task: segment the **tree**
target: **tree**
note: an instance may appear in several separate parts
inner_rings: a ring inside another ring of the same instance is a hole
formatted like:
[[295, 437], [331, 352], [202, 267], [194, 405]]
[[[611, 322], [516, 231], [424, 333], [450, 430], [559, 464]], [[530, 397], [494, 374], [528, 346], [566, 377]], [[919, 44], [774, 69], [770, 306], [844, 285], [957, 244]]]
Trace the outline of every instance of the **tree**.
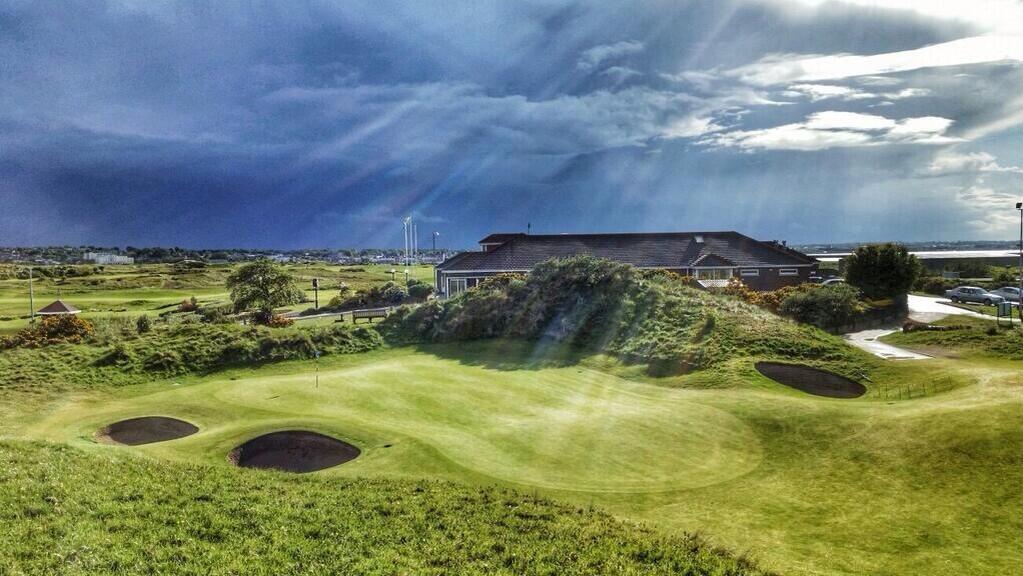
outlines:
[[242, 266], [228, 277], [227, 286], [236, 311], [255, 310], [256, 321], [265, 324], [270, 323], [275, 308], [301, 302], [305, 295], [297, 286], [292, 275], [271, 260], [260, 260]]
[[916, 257], [908, 253], [904, 246], [892, 243], [862, 246], [846, 259], [846, 281], [853, 286], [859, 288], [866, 297], [871, 299], [888, 298], [907, 293], [913, 285], [920, 272], [921, 266]]
[[843, 325], [851, 321], [861, 309], [859, 298], [859, 292], [855, 287], [845, 284], [836, 284], [828, 286], [816, 286], [811, 289], [803, 291], [794, 291], [782, 299], [778, 307], [779, 313], [792, 318], [800, 322], [814, 325], [821, 328], [829, 328]]

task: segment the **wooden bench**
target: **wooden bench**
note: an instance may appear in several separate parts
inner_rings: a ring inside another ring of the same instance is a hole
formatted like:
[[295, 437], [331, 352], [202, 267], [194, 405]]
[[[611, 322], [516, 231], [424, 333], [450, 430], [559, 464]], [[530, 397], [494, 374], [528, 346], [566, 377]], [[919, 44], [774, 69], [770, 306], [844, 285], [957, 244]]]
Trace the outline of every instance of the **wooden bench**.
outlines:
[[353, 324], [357, 322], [358, 319], [367, 319], [371, 324], [374, 318], [386, 318], [390, 311], [390, 308], [377, 308], [373, 309], [352, 310], [352, 320]]

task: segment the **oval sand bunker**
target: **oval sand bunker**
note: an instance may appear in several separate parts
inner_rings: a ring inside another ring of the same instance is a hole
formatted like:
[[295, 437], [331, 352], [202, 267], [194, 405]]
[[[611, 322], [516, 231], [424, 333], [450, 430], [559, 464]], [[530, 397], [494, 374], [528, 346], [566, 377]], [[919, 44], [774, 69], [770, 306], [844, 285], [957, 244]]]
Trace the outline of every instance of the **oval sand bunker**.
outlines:
[[311, 472], [336, 466], [356, 458], [361, 453], [358, 448], [337, 439], [314, 432], [293, 430], [272, 433], [257, 437], [237, 447], [228, 455], [228, 459], [237, 466], [250, 468], [273, 469], [298, 473]]
[[149, 416], [123, 420], [110, 424], [97, 432], [97, 438], [101, 440], [124, 445], [139, 445], [172, 440], [188, 436], [197, 433], [199, 428], [189, 422], [169, 417]]
[[755, 368], [763, 375], [782, 384], [810, 394], [834, 398], [855, 398], [863, 395], [867, 390], [862, 384], [836, 374], [806, 366], [768, 362], [757, 362]]

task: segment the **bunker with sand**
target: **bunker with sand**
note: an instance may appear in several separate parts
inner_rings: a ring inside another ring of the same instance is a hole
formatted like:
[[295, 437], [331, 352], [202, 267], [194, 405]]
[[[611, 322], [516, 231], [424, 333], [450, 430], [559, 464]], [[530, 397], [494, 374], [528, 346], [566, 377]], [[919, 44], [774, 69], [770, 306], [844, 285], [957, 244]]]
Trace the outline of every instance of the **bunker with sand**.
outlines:
[[861, 397], [866, 391], [865, 386], [848, 378], [833, 373], [803, 365], [777, 363], [771, 362], [757, 362], [755, 367], [758, 372], [774, 381], [809, 394], [826, 397], [847, 399]]
[[198, 427], [188, 422], [175, 418], [159, 416], [148, 416], [122, 420], [108, 425], [98, 431], [96, 435], [97, 440], [124, 445], [139, 445], [172, 440], [192, 435], [199, 431]]
[[332, 437], [311, 431], [290, 430], [270, 433], [251, 439], [232, 450], [228, 456], [229, 461], [240, 467], [251, 468], [271, 469], [297, 473], [313, 472], [342, 464], [356, 458], [362, 452], [357, 447]]

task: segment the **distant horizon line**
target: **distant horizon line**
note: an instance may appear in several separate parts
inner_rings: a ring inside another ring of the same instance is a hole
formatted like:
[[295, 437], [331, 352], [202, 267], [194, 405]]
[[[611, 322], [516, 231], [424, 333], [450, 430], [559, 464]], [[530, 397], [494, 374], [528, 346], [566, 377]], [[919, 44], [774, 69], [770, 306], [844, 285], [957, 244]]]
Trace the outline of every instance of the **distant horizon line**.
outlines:
[[[294, 248], [268, 247], [197, 247], [169, 244], [143, 245], [126, 244], [122, 246], [91, 244], [28, 244], [24, 245], [0, 245], [0, 251], [53, 249], [80, 250], [92, 249], [109, 250], [125, 252], [130, 248], [136, 250], [169, 249], [186, 251], [207, 252], [225, 251], [232, 252], [250, 251], [255, 252], [280, 252], [366, 250], [405, 250], [400, 246], [366, 246], [316, 247], [310, 246]], [[788, 242], [789, 247], [812, 246], [841, 246], [892, 243], [907, 245], [940, 244], [1011, 244], [1015, 246], [1019, 244], [1019, 239], [972, 239], [950, 240], [935, 239], [921, 240], [901, 240], [883, 239], [879, 240], [816, 241], [800, 242]], [[475, 248], [476, 244], [463, 247], [440, 247], [420, 246], [418, 252], [464, 250]], [[538, 236], [549, 236], [558, 234], [534, 234]]]

